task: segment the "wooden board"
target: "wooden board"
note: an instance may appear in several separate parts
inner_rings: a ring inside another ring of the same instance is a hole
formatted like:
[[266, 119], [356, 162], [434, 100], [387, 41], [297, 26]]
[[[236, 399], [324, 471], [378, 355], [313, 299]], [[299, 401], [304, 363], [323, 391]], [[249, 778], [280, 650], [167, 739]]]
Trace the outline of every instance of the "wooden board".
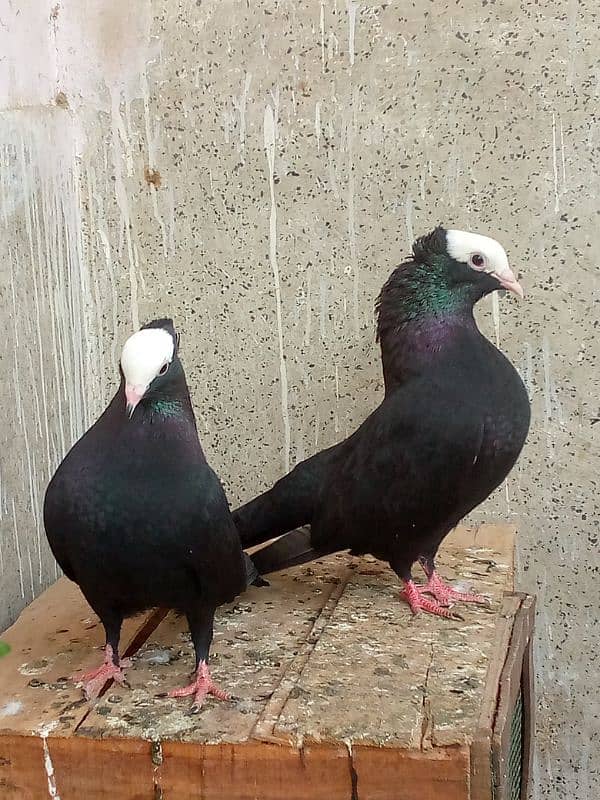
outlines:
[[[103, 628], [74, 583], [63, 577], [23, 611], [17, 622], [1, 636], [11, 645], [11, 652], [0, 661], [0, 730], [18, 734], [39, 732], [47, 729], [55, 734], [67, 736], [75, 731], [90, 710], [81, 693], [70, 678], [76, 673], [91, 669], [101, 661], [104, 642]], [[126, 619], [122, 632], [122, 649], [127, 653], [140, 634], [143, 642], [148, 633], [163, 615], [159, 611]]]
[[523, 774], [521, 782], [521, 799], [526, 800], [528, 779], [531, 766], [531, 720], [529, 716], [530, 700], [527, 695], [531, 688], [529, 684], [531, 665], [529, 661], [532, 651], [530, 644], [535, 608], [534, 598], [521, 593], [520, 598], [521, 602], [513, 623], [510, 643], [499, 684], [498, 700], [492, 740], [492, 763], [495, 777], [494, 800], [509, 800], [513, 795], [513, 790], [505, 779], [506, 774], [510, 774], [510, 760], [512, 745], [512, 716], [519, 694], [523, 693], [523, 730], [522, 742]]
[[14, 649], [0, 664], [0, 784], [7, 799], [47, 797], [53, 784], [60, 799], [135, 798], [271, 799], [352, 798], [360, 785], [360, 798], [384, 798], [388, 779], [403, 782], [404, 799], [468, 798], [470, 780], [480, 780], [472, 763], [471, 742], [485, 744], [482, 732], [495, 704], [505, 636], [514, 610], [503, 598], [513, 587], [514, 527], [503, 525], [484, 525], [476, 529], [459, 528], [445, 541], [438, 566], [445, 578], [491, 597], [490, 608], [460, 604], [461, 622], [422, 615], [415, 619], [398, 597], [399, 585], [393, 573], [378, 561], [338, 555], [270, 577], [271, 588], [254, 589], [218, 612], [211, 664], [213, 677], [234, 696], [230, 703], [208, 699], [200, 714], [191, 714], [189, 700], [164, 697], [168, 690], [187, 681], [194, 661], [184, 618], [156, 612], [127, 622], [123, 638], [135, 660], [127, 672], [130, 688], [113, 685], [90, 707], [66, 676], [91, 667], [100, 657], [101, 629], [76, 587], [64, 578], [33, 603], [3, 636]]

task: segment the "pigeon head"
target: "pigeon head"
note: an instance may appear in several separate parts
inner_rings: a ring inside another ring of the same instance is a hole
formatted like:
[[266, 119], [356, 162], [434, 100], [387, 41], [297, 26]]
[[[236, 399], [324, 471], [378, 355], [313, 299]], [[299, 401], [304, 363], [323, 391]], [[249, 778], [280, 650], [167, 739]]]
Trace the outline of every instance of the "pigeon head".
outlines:
[[412, 247], [415, 261], [436, 270], [440, 279], [449, 286], [467, 291], [474, 301], [495, 290], [507, 289], [521, 298], [525, 295], [509, 265], [507, 255], [501, 244], [493, 238], [475, 233], [438, 227], [431, 233], [418, 239]]
[[178, 379], [182, 370], [177, 354], [179, 338], [171, 319], [159, 319], [148, 323], [127, 339], [123, 348], [120, 363], [125, 383], [126, 410], [130, 418], [142, 399], [149, 396], [166, 395], [173, 378]]
[[497, 290], [506, 289], [523, 298], [523, 291], [509, 265], [505, 250], [497, 241], [489, 237], [474, 233], [437, 227], [430, 233], [417, 239], [413, 246], [413, 257], [395, 269], [383, 287], [377, 302], [377, 338], [381, 339], [389, 330], [392, 334], [407, 325], [432, 326], [434, 320], [445, 320], [449, 325], [454, 320], [473, 319], [473, 306], [482, 297]]

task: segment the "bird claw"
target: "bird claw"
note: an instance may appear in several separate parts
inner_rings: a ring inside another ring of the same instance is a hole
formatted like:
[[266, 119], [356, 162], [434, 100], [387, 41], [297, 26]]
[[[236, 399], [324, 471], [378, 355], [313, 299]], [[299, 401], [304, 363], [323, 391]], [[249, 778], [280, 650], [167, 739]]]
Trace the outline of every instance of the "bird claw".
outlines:
[[118, 665], [114, 663], [113, 656], [113, 651], [109, 644], [105, 649], [105, 660], [97, 669], [73, 676], [74, 682], [81, 684], [87, 700], [90, 701], [95, 700], [100, 694], [105, 684], [112, 680], [123, 686], [128, 686], [123, 668], [131, 665], [131, 660], [127, 658], [120, 661]]
[[412, 581], [405, 581], [404, 589], [400, 593], [401, 598], [407, 601], [414, 615], [424, 612], [454, 620], [462, 620], [462, 617], [434, 600], [424, 597], [421, 588], [416, 586]]
[[197, 669], [195, 680], [188, 686], [172, 690], [168, 692], [168, 697], [182, 697], [194, 695], [194, 701], [192, 705], [192, 712], [197, 713], [201, 708], [204, 700], [208, 695], [212, 695], [219, 700], [226, 701], [230, 699], [230, 695], [218, 686], [212, 679], [207, 665], [205, 661], [201, 661]]
[[433, 596], [439, 605], [450, 607], [456, 602], [473, 603], [483, 605], [491, 605], [490, 599], [482, 595], [460, 592], [444, 582], [439, 576], [435, 570], [429, 577], [427, 584], [421, 586], [417, 584], [415, 587], [420, 594], [427, 593]]

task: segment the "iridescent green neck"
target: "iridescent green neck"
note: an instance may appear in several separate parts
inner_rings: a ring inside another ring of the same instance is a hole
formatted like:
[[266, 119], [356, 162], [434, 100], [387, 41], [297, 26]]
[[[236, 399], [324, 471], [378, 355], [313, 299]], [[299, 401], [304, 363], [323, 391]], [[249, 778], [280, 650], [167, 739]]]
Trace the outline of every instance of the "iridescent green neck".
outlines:
[[454, 281], [448, 268], [447, 256], [440, 255], [432, 258], [428, 264], [411, 262], [400, 267], [393, 273], [381, 292], [378, 305], [378, 337], [380, 338], [388, 331], [394, 333], [407, 326], [436, 324], [443, 320], [456, 321], [472, 319], [472, 308], [475, 300], [472, 283]]
[[426, 316], [444, 316], [472, 308], [473, 304], [472, 291], [472, 285], [465, 283], [461, 284], [451, 283], [448, 279], [448, 271], [445, 263], [446, 257], [440, 256], [430, 264], [414, 270], [407, 274], [403, 289], [403, 305], [407, 318]]
[[182, 416], [183, 412], [183, 403], [178, 399], [153, 399], [150, 405], [153, 412], [157, 413], [165, 417], [175, 417]]

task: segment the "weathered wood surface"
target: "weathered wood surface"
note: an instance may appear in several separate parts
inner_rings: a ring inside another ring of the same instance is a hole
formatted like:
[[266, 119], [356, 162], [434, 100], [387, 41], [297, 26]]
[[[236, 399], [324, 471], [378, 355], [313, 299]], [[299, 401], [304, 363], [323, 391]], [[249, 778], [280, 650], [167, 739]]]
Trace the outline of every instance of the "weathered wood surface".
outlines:
[[135, 659], [127, 672], [130, 687], [111, 686], [92, 707], [82, 700], [81, 693], [66, 677], [89, 668], [101, 658], [102, 629], [75, 586], [64, 578], [36, 600], [3, 636], [14, 649], [0, 664], [0, 786], [3, 798], [58, 797], [64, 799], [184, 797], [276, 800], [285, 786], [288, 798], [349, 798], [360, 780], [362, 798], [388, 798], [385, 787], [402, 780], [405, 800], [450, 800], [469, 797], [471, 747], [493, 710], [513, 613], [502, 596], [513, 589], [514, 528], [504, 525], [483, 525], [476, 529], [459, 528], [445, 542], [438, 565], [443, 576], [491, 597], [491, 606], [457, 605], [463, 622], [424, 616], [413, 618], [407, 606], [398, 600], [399, 584], [392, 572], [375, 560], [335, 556], [270, 577], [271, 589], [254, 588], [218, 613], [211, 661], [214, 678], [234, 696], [230, 703], [208, 700], [199, 715], [191, 713], [188, 699], [170, 699], [163, 694], [188, 680], [193, 658], [184, 618], [154, 612], [127, 622], [122, 640]]

